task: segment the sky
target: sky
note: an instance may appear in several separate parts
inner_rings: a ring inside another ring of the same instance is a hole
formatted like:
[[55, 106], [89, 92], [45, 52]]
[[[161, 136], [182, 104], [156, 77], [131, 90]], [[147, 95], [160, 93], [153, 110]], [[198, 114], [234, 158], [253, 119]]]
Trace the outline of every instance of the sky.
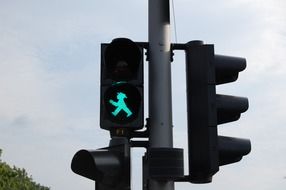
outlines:
[[[109, 42], [116, 37], [126, 37], [136, 41], [148, 41], [148, 0], [109, 0], [103, 1], [93, 0], [9, 0], [0, 0], [0, 147], [3, 151], [2, 160], [12, 165], [25, 168], [34, 180], [54, 190], [87, 190], [94, 189], [94, 182], [73, 173], [70, 168], [71, 159], [79, 149], [94, 149], [106, 147], [109, 141], [109, 132], [99, 128], [100, 52], [100, 44]], [[249, 110], [243, 114], [239, 121], [219, 126], [219, 134], [251, 139], [252, 152], [238, 163], [221, 167], [210, 184], [198, 185], [187, 183], [176, 183], [176, 189], [218, 190], [227, 189], [238, 190], [242, 189], [249, 190], [257, 189], [264, 190], [282, 190], [286, 188], [286, 137], [285, 120], [286, 72], [285, 56], [286, 48], [286, 2], [282, 0], [174, 0], [175, 20], [172, 14], [171, 36], [172, 42], [185, 43], [192, 40], [202, 40], [206, 43], [215, 45], [215, 53], [243, 57], [247, 58], [247, 69], [241, 73], [237, 82], [229, 84], [221, 85], [217, 88], [218, 93], [242, 96], [249, 98]], [[175, 50], [174, 62], [172, 62], [172, 82], [174, 147], [184, 148], [185, 160], [185, 171], [187, 175], [187, 129], [186, 112], [184, 52]], [[132, 189], [141, 189], [141, 159], [144, 149], [132, 149]], [[148, 88], [148, 71], [145, 63], [145, 95]], [[145, 117], [149, 116], [146, 108]], [[175, 27], [177, 32], [177, 39], [175, 35]]]

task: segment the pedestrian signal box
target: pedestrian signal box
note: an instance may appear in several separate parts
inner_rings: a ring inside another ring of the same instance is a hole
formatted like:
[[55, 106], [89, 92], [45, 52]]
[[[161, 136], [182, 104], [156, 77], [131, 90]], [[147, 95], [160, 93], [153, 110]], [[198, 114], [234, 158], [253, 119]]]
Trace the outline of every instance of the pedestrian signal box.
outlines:
[[102, 44], [101, 49], [101, 86], [100, 127], [104, 129], [111, 130], [115, 128], [127, 128], [131, 130], [139, 129], [143, 127], [143, 58], [143, 48], [139, 46], [134, 42], [129, 39], [123, 38], [118, 38], [107, 44]]

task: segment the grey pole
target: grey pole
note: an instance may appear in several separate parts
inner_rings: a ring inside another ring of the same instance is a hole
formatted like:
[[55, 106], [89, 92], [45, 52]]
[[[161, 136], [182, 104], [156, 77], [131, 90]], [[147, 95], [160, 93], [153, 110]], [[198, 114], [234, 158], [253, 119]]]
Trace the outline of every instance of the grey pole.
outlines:
[[[172, 108], [171, 85], [171, 64], [170, 57], [171, 53], [170, 51], [171, 47], [170, 42], [170, 11], [169, 0], [149, 0], [149, 71], [149, 112], [150, 126], [149, 147], [152, 148], [166, 147], [171, 148], [173, 147], [172, 118]], [[174, 181], [168, 181], [164, 182], [155, 180], [150, 180], [149, 189], [152, 190], [174, 190]]]

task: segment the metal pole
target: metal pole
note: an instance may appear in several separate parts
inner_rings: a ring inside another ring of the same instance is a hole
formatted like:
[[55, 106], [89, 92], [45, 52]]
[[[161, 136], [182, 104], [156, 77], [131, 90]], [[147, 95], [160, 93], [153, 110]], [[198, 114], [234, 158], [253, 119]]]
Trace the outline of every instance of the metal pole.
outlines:
[[[170, 42], [170, 11], [169, 0], [149, 0], [149, 110], [150, 126], [149, 147], [152, 148], [166, 147], [171, 148], [173, 147], [172, 118], [172, 108], [171, 85], [171, 64], [170, 57], [171, 53], [170, 51], [171, 47]], [[149, 190], [174, 190], [174, 181], [168, 181], [164, 182], [155, 180], [150, 180], [149, 186]]]

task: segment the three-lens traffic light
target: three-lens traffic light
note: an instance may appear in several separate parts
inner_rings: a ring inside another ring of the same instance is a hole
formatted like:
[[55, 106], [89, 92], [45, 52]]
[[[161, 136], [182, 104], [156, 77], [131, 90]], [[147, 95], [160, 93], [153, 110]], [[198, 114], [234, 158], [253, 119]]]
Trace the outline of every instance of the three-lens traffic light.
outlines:
[[139, 46], [134, 42], [126, 38], [117, 38], [108, 44], [102, 44], [101, 49], [101, 94], [100, 117], [100, 127], [104, 129], [110, 130], [118, 128], [126, 128], [132, 130], [143, 128], [143, 113], [144, 115], [143, 106], [143, 48]]
[[236, 162], [242, 159], [242, 157], [250, 152], [251, 148], [250, 141], [246, 139], [218, 136], [217, 129], [217, 125], [238, 120], [242, 112], [245, 112], [248, 108], [248, 98], [216, 94], [216, 85], [236, 81], [239, 73], [246, 68], [246, 60], [242, 58], [218, 55], [214, 54], [214, 45], [205, 45], [200, 41], [193, 41], [186, 44], [186, 62], [187, 84], [187, 97], [188, 119], [188, 137], [189, 159], [189, 181], [193, 183], [206, 183], [211, 182], [213, 175], [219, 170], [219, 166]]

